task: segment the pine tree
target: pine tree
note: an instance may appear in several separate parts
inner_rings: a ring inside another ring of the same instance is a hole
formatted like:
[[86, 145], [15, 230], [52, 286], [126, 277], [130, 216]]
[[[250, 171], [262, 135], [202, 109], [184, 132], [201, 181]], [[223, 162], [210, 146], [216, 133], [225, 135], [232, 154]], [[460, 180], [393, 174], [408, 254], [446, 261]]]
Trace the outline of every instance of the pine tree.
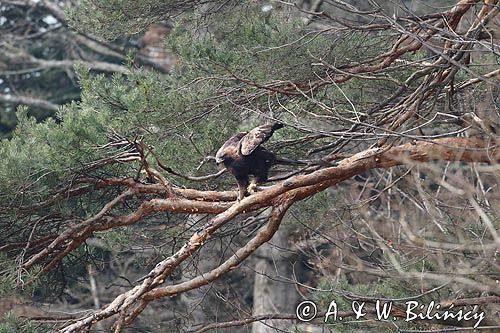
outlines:
[[[103, 38], [102, 44], [140, 33], [156, 22], [172, 26], [164, 45], [177, 58], [177, 65], [167, 72], [128, 61], [123, 72], [100, 73], [81, 63], [74, 68], [81, 91], [80, 100], [61, 106], [55, 117], [38, 123], [24, 106], [17, 111], [18, 124], [11, 138], [0, 143], [0, 246], [4, 268], [0, 282], [1, 296], [23, 293], [24, 297], [55, 302], [59, 296], [76, 304], [74, 310], [94, 308], [93, 313], [59, 321], [50, 327], [68, 333], [93, 327], [118, 332], [136, 324], [146, 331], [178, 331], [240, 326], [254, 323], [253, 332], [266, 332], [273, 326], [291, 330], [305, 329], [302, 323], [282, 321], [296, 319], [290, 299], [268, 306], [260, 301], [275, 298], [282, 288], [266, 286], [265, 277], [277, 283], [288, 283], [325, 311], [333, 297], [347, 311], [351, 301], [393, 300], [401, 308], [407, 299], [448, 301], [463, 297], [463, 304], [479, 304], [494, 312], [497, 267], [492, 263], [498, 243], [497, 163], [500, 159], [497, 131], [498, 115], [498, 69], [493, 63], [499, 48], [490, 24], [497, 14], [496, 1], [456, 1], [443, 8], [426, 8], [424, 13], [402, 1], [389, 7], [372, 0], [366, 9], [356, 2], [280, 3], [226, 1], [84, 0], [68, 10], [69, 24], [75, 31]], [[300, 164], [275, 167], [270, 183], [242, 200], [237, 200], [233, 178], [216, 170], [213, 156], [222, 143], [233, 134], [275, 120], [285, 125], [265, 147]], [[367, 321], [326, 324], [325, 329], [377, 331], [391, 327], [387, 322]], [[397, 322], [402, 327], [461, 326], [453, 320]], [[20, 323], [9, 316], [0, 329], [31, 329], [34, 322]], [[277, 248], [264, 247], [278, 230]], [[481, 325], [494, 327], [496, 318], [490, 316]], [[490, 44], [480, 40], [485, 33], [490, 35]], [[264, 276], [249, 268], [264, 267]], [[400, 309], [390, 314], [401, 318]]]

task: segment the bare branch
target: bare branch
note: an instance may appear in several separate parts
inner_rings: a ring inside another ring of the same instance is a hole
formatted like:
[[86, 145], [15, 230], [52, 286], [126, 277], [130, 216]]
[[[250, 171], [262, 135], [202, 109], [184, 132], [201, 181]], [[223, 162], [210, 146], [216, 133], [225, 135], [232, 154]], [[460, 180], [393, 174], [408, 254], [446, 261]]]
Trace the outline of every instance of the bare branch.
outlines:
[[[266, 190], [246, 198], [230, 207], [215, 217], [201, 229], [192, 235], [188, 242], [183, 246], [172, 256], [160, 262], [146, 277], [142, 283], [126, 293], [119, 296], [105, 308], [63, 329], [64, 333], [75, 332], [105, 318], [121, 313], [118, 328], [128, 321], [126, 314], [132, 312], [134, 317], [145, 307], [150, 298], [160, 297], [178, 291], [207, 283], [204, 277], [199, 277], [178, 286], [163, 288], [156, 292], [148, 293], [163, 284], [166, 278], [185, 260], [201, 247], [215, 231], [219, 229], [241, 213], [272, 205], [280, 213], [279, 207], [287, 207], [294, 202], [302, 200], [339, 182], [360, 173], [373, 168], [388, 168], [393, 166], [417, 161], [422, 162], [437, 160], [454, 160], [482, 162], [488, 163], [500, 161], [500, 149], [490, 142], [478, 139], [448, 138], [427, 142], [414, 142], [389, 149], [374, 148], [357, 154], [340, 162], [338, 166], [322, 169], [307, 175], [301, 175], [295, 176]], [[227, 272], [237, 261], [237, 257], [233, 257], [216, 269], [208, 273], [208, 281], [217, 277], [217, 273]], [[171, 201], [172, 207], [166, 207], [172, 211], [186, 210], [185, 202], [175, 208]], [[241, 255], [250, 254], [252, 246], [241, 249]], [[141, 213], [137, 212], [133, 214], [132, 222], [138, 220]], [[260, 241], [254, 239], [255, 245]], [[144, 298], [147, 293], [148, 299]]]
[[55, 112], [59, 109], [59, 105], [52, 103], [46, 100], [36, 98], [27, 96], [22, 96], [10, 94], [0, 94], [0, 102], [16, 104], [21, 104], [39, 108]]

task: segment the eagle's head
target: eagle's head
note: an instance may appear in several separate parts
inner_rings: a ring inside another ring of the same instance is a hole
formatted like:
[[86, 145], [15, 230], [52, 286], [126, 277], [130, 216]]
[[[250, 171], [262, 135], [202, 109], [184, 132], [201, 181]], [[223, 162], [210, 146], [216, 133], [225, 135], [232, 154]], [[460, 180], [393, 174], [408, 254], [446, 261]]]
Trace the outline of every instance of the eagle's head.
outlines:
[[221, 151], [223, 152], [218, 152], [215, 158], [215, 159], [218, 169], [221, 169], [229, 167], [233, 161], [233, 158], [226, 153], [228, 152]]
[[218, 167], [220, 168], [223, 163], [224, 163], [225, 159], [226, 156], [222, 154], [217, 154], [217, 157], [216, 155], [215, 159], [217, 166]]
[[248, 132], [242, 132], [235, 135], [226, 141], [222, 147], [218, 150], [215, 157], [216, 163], [219, 169], [228, 168], [232, 165], [234, 161], [239, 160], [243, 157], [240, 153], [240, 141]]

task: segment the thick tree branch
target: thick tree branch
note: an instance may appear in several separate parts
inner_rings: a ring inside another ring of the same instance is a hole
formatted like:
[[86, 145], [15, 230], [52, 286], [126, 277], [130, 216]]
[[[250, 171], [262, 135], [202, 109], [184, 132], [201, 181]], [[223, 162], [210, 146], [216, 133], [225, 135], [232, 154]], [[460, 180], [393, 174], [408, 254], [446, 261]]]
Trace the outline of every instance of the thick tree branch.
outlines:
[[[410, 143], [389, 149], [376, 148], [367, 150], [340, 161], [338, 166], [321, 169], [306, 175], [300, 175], [294, 176], [263, 191], [246, 198], [234, 205], [227, 203], [200, 201], [212, 192], [182, 190], [181, 193], [192, 194], [202, 194], [201, 197], [190, 199], [173, 198], [163, 199], [153, 199], [143, 202], [134, 213], [117, 217], [104, 214], [109, 211], [110, 207], [105, 206], [98, 215], [69, 228], [54, 240], [48, 247], [25, 263], [25, 269], [45, 259], [69, 239], [73, 239], [68, 246], [74, 248], [80, 244], [95, 231], [102, 231], [121, 226], [130, 225], [154, 213], [163, 212], [201, 214], [199, 213], [218, 214], [199, 234], [194, 234], [189, 243], [184, 246], [174, 261], [178, 264], [183, 259], [187, 257], [201, 245], [214, 232], [233, 218], [243, 212], [247, 212], [274, 205], [275, 200], [280, 200], [279, 196], [283, 195], [296, 201], [304, 199], [357, 174], [376, 168], [387, 168], [404, 164], [411, 165], [417, 162], [425, 162], [437, 160], [493, 163], [500, 161], [500, 150], [495, 142], [481, 139], [467, 138], [446, 138], [432, 141], [423, 141]], [[113, 205], [124, 200], [121, 196], [112, 201]], [[137, 194], [134, 189], [124, 193], [128, 196]], [[128, 180], [129, 184], [139, 187], [145, 187]], [[123, 184], [127, 180], [118, 180], [119, 184]], [[57, 262], [51, 261], [51, 266]], [[58, 261], [63, 257], [57, 256]], [[117, 180], [110, 180], [111, 184]], [[172, 263], [164, 263], [168, 266]]]
[[[500, 150], [496, 144], [487, 140], [458, 138], [448, 138], [427, 142], [423, 141], [410, 143], [389, 149], [374, 148], [357, 154], [340, 162], [338, 166], [322, 169], [307, 175], [296, 176], [240, 201], [215, 217], [201, 229], [193, 234], [186, 244], [179, 249], [175, 254], [159, 263], [147, 276], [142, 283], [126, 293], [119, 296], [104, 309], [65, 328], [61, 331], [66, 333], [79, 331], [95, 322], [114, 315], [118, 313], [122, 314], [121, 322], [127, 321], [126, 313], [131, 310], [137, 316], [134, 306], [143, 309], [148, 301], [143, 298], [147, 293], [151, 299], [164, 293], [168, 295], [173, 289], [158, 289], [158, 294], [148, 293], [163, 284], [166, 278], [185, 260], [201, 247], [215, 231], [219, 229], [241, 213], [251, 211], [267, 206], [280, 207], [284, 202], [288, 205], [311, 196], [323, 190], [357, 174], [375, 168], [388, 168], [397, 165], [440, 160], [493, 163], [500, 161]], [[182, 204], [176, 208], [172, 207], [166, 209], [175, 212], [181, 210], [185, 212], [186, 207]], [[136, 221], [145, 212], [135, 212], [131, 221]], [[194, 280], [193, 284], [203, 283], [202, 277]], [[228, 263], [223, 270], [231, 266], [231, 259]], [[216, 275], [217, 269], [210, 274]]]
[[257, 235], [246, 244], [235, 252], [232, 256], [217, 268], [203, 274], [188, 281], [178, 284], [154, 289], [144, 295], [144, 299], [148, 300], [148, 301], [163, 297], [171, 296], [203, 286], [215, 280], [224, 274], [234, 269], [263, 244], [271, 239], [280, 226], [283, 217], [291, 203], [292, 202], [284, 202], [273, 208], [272, 214], [269, 221], [257, 234]]
[[32, 97], [8, 94], [0, 94], [0, 102], [16, 104], [21, 104], [39, 108], [55, 112], [59, 109], [59, 105], [49, 102], [49, 101]]

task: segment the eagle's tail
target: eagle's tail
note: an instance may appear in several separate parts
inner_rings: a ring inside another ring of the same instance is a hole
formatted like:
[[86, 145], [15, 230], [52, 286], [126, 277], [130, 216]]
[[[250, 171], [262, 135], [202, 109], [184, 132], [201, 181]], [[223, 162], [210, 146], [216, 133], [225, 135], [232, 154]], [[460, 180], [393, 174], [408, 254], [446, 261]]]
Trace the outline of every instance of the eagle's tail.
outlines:
[[315, 165], [328, 166], [332, 166], [336, 164], [334, 164], [324, 161], [320, 159], [318, 160], [294, 160], [286, 158], [281, 157], [277, 157], [274, 163], [274, 164], [279, 165], [311, 165], [309, 166]]
[[284, 127], [284, 124], [279, 122], [274, 122], [276, 123], [273, 123], [271, 128], [273, 132], [274, 131], [275, 131]]
[[284, 165], [307, 165], [311, 163], [311, 161], [301, 160], [295, 160], [279, 157], [277, 157], [275, 161], [275, 164]]

